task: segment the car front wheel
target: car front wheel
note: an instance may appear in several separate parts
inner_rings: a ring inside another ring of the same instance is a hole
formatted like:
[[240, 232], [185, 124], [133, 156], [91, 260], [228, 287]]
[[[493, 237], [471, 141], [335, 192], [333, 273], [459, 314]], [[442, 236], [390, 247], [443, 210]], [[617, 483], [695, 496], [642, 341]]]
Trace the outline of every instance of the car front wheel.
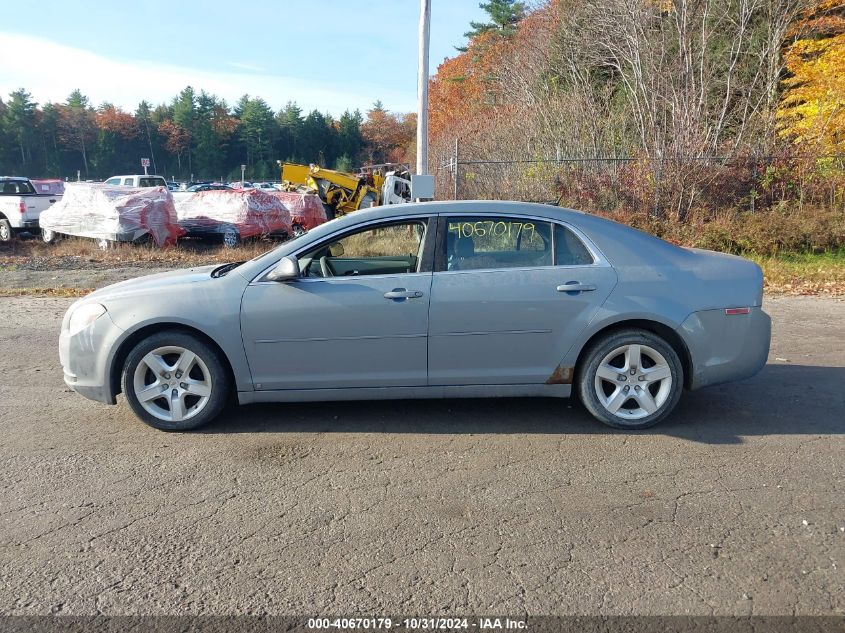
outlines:
[[127, 357], [122, 376], [122, 389], [132, 410], [142, 421], [158, 429], [181, 431], [197, 428], [209, 422], [217, 416], [225, 405], [230, 388], [229, 376], [217, 352], [199, 338], [183, 332], [174, 331], [156, 333], [137, 344]]
[[582, 403], [595, 418], [612, 427], [631, 430], [648, 428], [666, 417], [678, 403], [683, 387], [683, 369], [677, 353], [665, 340], [650, 332], [638, 330], [626, 330], [613, 333], [597, 341], [587, 351], [577, 378], [577, 391]]

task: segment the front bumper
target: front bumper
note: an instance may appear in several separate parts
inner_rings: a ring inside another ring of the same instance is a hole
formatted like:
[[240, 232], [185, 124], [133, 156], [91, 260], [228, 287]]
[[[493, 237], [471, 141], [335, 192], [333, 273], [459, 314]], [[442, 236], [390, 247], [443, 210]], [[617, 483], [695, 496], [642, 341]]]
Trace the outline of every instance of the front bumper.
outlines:
[[771, 337], [771, 318], [759, 307], [751, 307], [748, 315], [726, 315], [725, 309], [709, 310], [692, 313], [677, 329], [689, 349], [692, 369], [687, 385], [691, 389], [749, 378], [757, 373], [765, 366], [768, 356]]
[[59, 339], [59, 354], [66, 385], [84, 397], [108, 404], [116, 404], [116, 398], [109, 373], [111, 353], [123, 331], [117, 327], [106, 312], [89, 326], [71, 337], [67, 330], [62, 329]]

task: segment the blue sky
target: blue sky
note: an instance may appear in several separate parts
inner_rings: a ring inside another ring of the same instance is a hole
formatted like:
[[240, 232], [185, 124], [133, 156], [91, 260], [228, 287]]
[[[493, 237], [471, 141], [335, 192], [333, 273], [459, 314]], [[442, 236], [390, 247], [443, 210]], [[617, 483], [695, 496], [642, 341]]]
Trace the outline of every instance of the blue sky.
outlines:
[[[231, 104], [244, 93], [265, 98], [275, 110], [291, 99], [307, 110], [315, 108], [337, 116], [347, 108], [365, 110], [378, 98], [392, 111], [415, 110], [419, 0], [305, 0], [251, 0], [239, 4], [214, 0], [147, 0], [140, 2], [41, 0], [36, 15], [31, 11], [4, 11], [0, 37], [0, 99], [22, 86], [40, 103], [63, 100], [78, 86], [96, 105], [108, 101], [132, 111], [144, 97], [155, 104], [168, 100], [187, 84], [223, 97]], [[454, 46], [464, 43], [470, 21], [485, 18], [477, 0], [432, 0], [430, 73], [445, 59], [456, 54]]]

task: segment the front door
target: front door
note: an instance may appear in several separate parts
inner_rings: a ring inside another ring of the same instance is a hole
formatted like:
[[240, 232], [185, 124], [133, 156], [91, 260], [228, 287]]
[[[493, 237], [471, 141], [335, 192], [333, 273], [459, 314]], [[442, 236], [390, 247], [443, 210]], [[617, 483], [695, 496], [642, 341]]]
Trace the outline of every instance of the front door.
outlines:
[[562, 358], [605, 300], [616, 283], [616, 274], [610, 266], [603, 262], [565, 225], [520, 217], [486, 216], [446, 217], [443, 228], [443, 239], [432, 284], [429, 336], [429, 385], [537, 384], [563, 380], [555, 373]]
[[430, 264], [424, 265], [423, 255], [428, 237], [427, 219], [421, 219], [368, 227], [321, 244], [298, 256], [303, 277], [284, 283], [258, 281], [248, 286], [243, 298], [241, 312], [242, 335], [255, 387], [259, 390], [410, 386], [426, 385], [428, 315], [432, 276]]

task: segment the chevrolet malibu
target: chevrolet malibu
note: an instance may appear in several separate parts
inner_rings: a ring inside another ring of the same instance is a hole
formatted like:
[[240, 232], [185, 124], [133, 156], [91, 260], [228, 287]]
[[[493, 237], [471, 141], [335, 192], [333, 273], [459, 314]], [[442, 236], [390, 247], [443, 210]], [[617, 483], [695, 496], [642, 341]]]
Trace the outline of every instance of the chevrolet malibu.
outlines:
[[758, 265], [735, 256], [678, 247], [606, 219], [556, 207], [514, 202], [462, 201], [398, 205], [362, 211], [331, 221], [250, 261], [152, 275], [105, 287], [74, 303], [64, 316], [60, 337], [60, 356], [66, 383], [82, 396], [112, 405], [120, 392], [141, 421], [163, 430], [189, 430], [213, 420], [231, 397], [242, 403], [383, 399], [534, 396], [564, 398], [575, 395], [596, 420], [622, 429], [643, 429], [671, 413], [683, 391], [751, 377], [765, 365], [770, 341], [770, 319], [762, 309], [763, 277]]

